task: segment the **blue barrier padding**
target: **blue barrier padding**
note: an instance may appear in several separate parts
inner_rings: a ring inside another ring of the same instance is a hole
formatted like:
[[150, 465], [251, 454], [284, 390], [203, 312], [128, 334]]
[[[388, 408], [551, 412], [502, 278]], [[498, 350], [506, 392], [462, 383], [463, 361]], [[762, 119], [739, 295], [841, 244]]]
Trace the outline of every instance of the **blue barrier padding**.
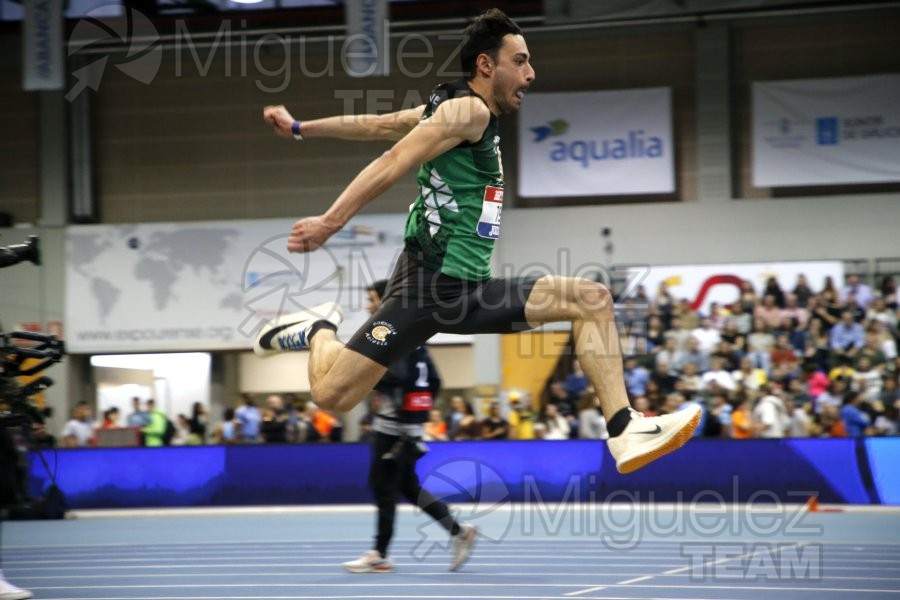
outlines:
[[[693, 440], [682, 449], [628, 476], [619, 475], [603, 441], [500, 441], [431, 443], [431, 451], [420, 460], [418, 470], [424, 486], [437, 496], [453, 502], [562, 501], [599, 502], [803, 502], [811, 493], [828, 503], [870, 503], [857, 463], [854, 439], [740, 440]], [[366, 444], [318, 444], [67, 450], [44, 453], [71, 508], [89, 508], [368, 503], [372, 498], [366, 482], [371, 452]], [[885, 503], [900, 504], [900, 475], [896, 467], [900, 438], [866, 441], [877, 486]], [[35, 494], [49, 485], [49, 476], [39, 460], [31, 457], [32, 490]]]
[[864, 440], [875, 485], [882, 503], [885, 504], [900, 505], [900, 438], [895, 437], [891, 438], [872, 438]]

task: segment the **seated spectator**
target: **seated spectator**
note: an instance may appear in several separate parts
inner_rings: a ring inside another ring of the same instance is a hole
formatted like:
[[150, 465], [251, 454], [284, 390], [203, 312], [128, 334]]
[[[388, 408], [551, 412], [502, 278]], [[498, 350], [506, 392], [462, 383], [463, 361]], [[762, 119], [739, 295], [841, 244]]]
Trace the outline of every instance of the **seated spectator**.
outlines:
[[804, 308], [800, 306], [797, 296], [792, 293], [786, 295], [784, 308], [781, 312], [782, 319], [791, 318], [795, 320], [797, 325], [801, 328], [805, 328], [809, 317], [808, 311]]
[[640, 413], [646, 417], [654, 417], [658, 414], [654, 409], [655, 406], [660, 406], [665, 402], [661, 401], [657, 404], [654, 404], [649, 397], [640, 396], [635, 398], [632, 403], [634, 410]]
[[784, 438], [790, 424], [790, 415], [782, 397], [783, 393], [779, 385], [769, 384], [763, 391], [764, 395], [757, 403], [753, 410], [753, 419], [755, 426], [755, 437], [764, 438]]
[[831, 405], [823, 406], [821, 414], [819, 415], [820, 425], [820, 437], [846, 437], [847, 433], [843, 421], [840, 417], [838, 408]]
[[259, 439], [259, 429], [262, 418], [262, 414], [260, 410], [256, 405], [252, 395], [248, 394], [243, 394], [243, 400], [244, 404], [235, 411], [236, 418], [241, 422], [241, 429], [242, 441], [245, 443], [256, 443]]
[[700, 351], [706, 354], [711, 354], [721, 340], [720, 332], [712, 326], [712, 321], [708, 318], [702, 318], [698, 327], [691, 332], [691, 336], [698, 341]]
[[724, 368], [724, 360], [720, 357], [716, 356], [711, 358], [711, 366], [710, 370], [703, 374], [701, 378], [702, 389], [708, 391], [715, 393], [720, 392], [733, 392], [736, 388], [736, 383], [731, 373]]
[[[650, 376], [650, 380], [648, 386], [652, 383], [656, 385], [660, 393], [665, 394], [669, 393], [674, 390], [675, 384], [679, 376], [676, 370], [671, 368], [668, 362], [661, 360], [656, 362], [656, 368]], [[648, 395], [650, 390], [648, 389]]]
[[813, 362], [817, 369], [825, 372], [829, 371], [831, 358], [830, 342], [828, 332], [823, 326], [821, 320], [811, 320], [807, 331], [807, 335], [803, 357], [804, 362]]
[[700, 318], [698, 313], [693, 308], [690, 301], [686, 298], [682, 298], [676, 307], [676, 314], [678, 317], [682, 326], [688, 331], [695, 329], [699, 326], [699, 322]]
[[770, 354], [770, 364], [772, 368], [784, 368], [788, 371], [793, 371], [797, 366], [799, 359], [793, 347], [791, 346], [788, 334], [781, 334], [776, 339], [776, 343]]
[[782, 319], [781, 309], [776, 303], [775, 297], [771, 295], [764, 296], [762, 305], [756, 307], [753, 316], [755, 321], [762, 321], [766, 325], [768, 329], [776, 329], [780, 326]]
[[569, 439], [571, 432], [571, 428], [569, 422], [558, 410], [555, 404], [548, 403], [545, 407], [544, 412], [543, 422], [546, 432], [543, 439], [552, 440], [562, 440]]
[[549, 393], [550, 391], [549, 403], [556, 405], [560, 414], [567, 418], [574, 417], [576, 410], [576, 398], [571, 397], [566, 391], [564, 384], [560, 381], [555, 381], [550, 384]]
[[80, 401], [75, 407], [72, 412], [72, 418], [66, 422], [61, 433], [62, 443], [63, 447], [70, 448], [85, 447], [94, 445], [95, 441], [94, 434], [94, 424], [90, 407], [86, 401]]
[[769, 328], [765, 321], [757, 319], [754, 325], [754, 330], [747, 338], [747, 355], [750, 359], [754, 367], [762, 369], [768, 373], [770, 369], [770, 354], [775, 344], [775, 337], [769, 332]]
[[732, 429], [732, 418], [733, 408], [729, 402], [727, 394], [720, 392], [712, 394], [710, 398], [710, 405], [709, 412], [705, 426], [703, 435], [706, 437], [729, 437]]
[[803, 274], [798, 274], [795, 285], [792, 291], [793, 296], [795, 296], [797, 305], [799, 307], [806, 308], [810, 299], [815, 295], [808, 283], [806, 276]]
[[578, 432], [578, 438], [583, 439], [608, 439], [609, 435], [607, 430], [606, 421], [600, 408], [600, 401], [592, 391], [588, 391], [583, 394], [580, 400], [579, 405], [578, 421], [579, 425]]
[[488, 417], [481, 422], [481, 434], [480, 439], [487, 440], [501, 440], [509, 438], [509, 423], [501, 417], [500, 403], [495, 401], [490, 403]]
[[868, 323], [874, 322], [883, 323], [889, 330], [896, 331], [898, 323], [897, 315], [895, 311], [888, 308], [884, 298], [882, 297], [876, 297], [872, 302], [865, 314], [865, 321]]
[[710, 357], [719, 357], [722, 361], [722, 367], [727, 370], [732, 371], [736, 370], [739, 366], [740, 360], [746, 354], [743, 350], [735, 348], [727, 340], [722, 340], [716, 347]]
[[736, 334], [745, 336], [751, 332], [753, 327], [753, 319], [752, 312], [746, 311], [743, 304], [739, 302], [733, 305], [731, 309], [731, 314], [726, 318], [725, 325], [725, 330], [733, 330]]
[[645, 395], [647, 384], [650, 379], [650, 374], [644, 367], [640, 366], [634, 357], [629, 357], [625, 359], [624, 368], [624, 374], [626, 389], [628, 393], [629, 397], [633, 397]]
[[836, 415], [841, 407], [849, 387], [848, 385], [849, 379], [843, 377], [839, 377], [831, 381], [828, 389], [816, 398], [815, 407], [815, 414], [822, 415], [826, 407], [830, 407], [834, 409]]
[[459, 431], [460, 424], [467, 414], [472, 414], [470, 405], [467, 412], [466, 402], [462, 396], [456, 395], [450, 398], [451, 410], [448, 425], [448, 436], [451, 440], [456, 439]]
[[188, 440], [188, 445], [199, 445], [205, 443], [207, 433], [208, 415], [205, 406], [200, 402], [195, 402], [192, 407], [192, 415], [189, 421], [190, 434]]
[[731, 415], [731, 426], [730, 437], [733, 439], [749, 439], [754, 437], [754, 428], [751, 413], [751, 409], [752, 401], [749, 395], [737, 404]]
[[678, 378], [672, 378], [672, 385], [664, 390], [660, 388], [654, 379], [650, 380], [647, 385], [647, 392], [646, 396], [641, 396], [635, 397], [632, 401], [633, 406], [637, 404], [638, 399], [643, 399], [647, 404], [647, 408], [660, 406], [663, 402], [665, 395], [675, 390], [675, 383]]
[[878, 399], [882, 386], [882, 379], [881, 370], [873, 368], [870, 363], [868, 357], [864, 356], [858, 361], [858, 365], [852, 379], [852, 387], [861, 393], [865, 401], [872, 402]]
[[103, 419], [99, 427], [101, 429], [111, 429], [120, 427], [119, 420], [119, 410], [115, 407], [111, 407], [111, 408], [103, 412]]
[[441, 413], [438, 409], [432, 409], [429, 413], [429, 419], [424, 425], [424, 432], [423, 439], [426, 441], [446, 441], [449, 439], [447, 433], [447, 423], [445, 422]]
[[841, 293], [841, 300], [849, 305], [853, 300], [860, 309], [865, 309], [874, 298], [873, 292], [870, 286], [861, 282], [858, 274], [852, 274], [847, 277], [847, 282]]
[[463, 401], [462, 408], [463, 412], [459, 424], [456, 435], [453, 439], [460, 441], [467, 440], [475, 440], [480, 439], [481, 433], [481, 425], [474, 413], [472, 405], [467, 401]]
[[698, 340], [695, 338], [689, 338], [686, 351], [681, 355], [679, 363], [674, 366], [683, 373], [687, 364], [693, 364], [696, 368], [696, 372], [704, 372], [709, 369], [709, 356], [700, 349]]
[[814, 429], [814, 425], [812, 417], [812, 401], [800, 394], [794, 396], [788, 402], [791, 407], [790, 422], [787, 433], [788, 436], [794, 438], [801, 438], [810, 437], [813, 433]]
[[880, 335], [875, 329], [865, 334], [865, 343], [860, 349], [855, 358], [855, 362], [857, 369], [859, 364], [862, 359], [868, 359], [869, 367], [876, 370], [880, 373], [883, 372], [886, 366], [887, 359], [881, 347]]
[[653, 308], [655, 313], [659, 315], [662, 322], [663, 329], [668, 330], [672, 328], [675, 302], [668, 289], [668, 285], [664, 281], [659, 283], [656, 295], [653, 300]]
[[718, 302], [712, 302], [710, 304], [708, 317], [711, 323], [711, 327], [721, 332], [724, 328], [727, 320], [731, 313], [727, 309], [722, 307]]
[[785, 295], [778, 282], [776, 277], [772, 276], [767, 278], [765, 286], [762, 293], [763, 297], [769, 295], [773, 297], [778, 308], [784, 308], [786, 301]]
[[572, 362], [572, 372], [567, 375], [564, 384], [564, 388], [568, 397], [577, 398], [588, 388], [589, 382], [578, 360], [574, 359]]
[[148, 425], [143, 430], [145, 446], [150, 447], [160, 447], [167, 444], [166, 435], [168, 428], [168, 417], [161, 411], [157, 410], [155, 400], [151, 398], [146, 401], [146, 411], [149, 415]]
[[862, 393], [851, 391], [846, 394], [844, 404], [840, 411], [840, 417], [843, 423], [848, 437], [860, 437], [874, 432], [870, 429], [872, 421], [868, 414], [862, 410], [863, 398]]
[[649, 316], [646, 338], [649, 350], [653, 355], [662, 350], [665, 345], [666, 339], [662, 319], [656, 315]]
[[[665, 340], [663, 349], [656, 353], [654, 359], [656, 366], [655, 372], [667, 372], [673, 376], [677, 376], [678, 371], [678, 367], [681, 363], [683, 355], [682, 351], [677, 349], [677, 339], [668, 336]], [[664, 364], [666, 368], [660, 369], [659, 364]]]
[[[688, 341], [691, 336], [691, 330], [686, 328], [683, 321], [675, 315], [672, 320], [672, 327], [666, 331], [664, 335], [667, 340], [671, 338], [675, 340], [675, 345], [673, 350], [678, 351], [685, 351], [688, 345]], [[669, 360], [670, 364], [674, 364], [670, 356]]]
[[684, 365], [683, 373], [678, 382], [681, 385], [676, 385], [676, 390], [684, 393], [690, 397], [697, 395], [703, 388], [703, 382], [696, 364], [692, 362], [689, 362]]
[[815, 364], [808, 362], [804, 364], [801, 375], [801, 379], [805, 385], [806, 391], [812, 400], [814, 401], [824, 392], [828, 389], [830, 382], [826, 374], [817, 368]]
[[241, 438], [240, 433], [240, 423], [235, 416], [235, 411], [232, 407], [224, 410], [223, 421], [216, 427], [213, 434], [213, 444], [238, 444]]
[[508, 397], [510, 405], [510, 411], [508, 416], [508, 420], [510, 427], [510, 438], [520, 440], [529, 440], [535, 438], [535, 416], [531, 409], [530, 402], [528, 396], [517, 391], [511, 391]]
[[832, 327], [830, 333], [830, 346], [832, 353], [838, 356], [845, 356], [854, 357], [865, 344], [865, 333], [862, 325], [854, 321], [853, 314], [850, 310], [844, 310], [841, 314], [841, 318], [839, 322]]
[[180, 413], [176, 417], [174, 424], [175, 430], [170, 442], [170, 445], [175, 446], [181, 446], [186, 445], [190, 434], [190, 428], [189, 421], [186, 415]]

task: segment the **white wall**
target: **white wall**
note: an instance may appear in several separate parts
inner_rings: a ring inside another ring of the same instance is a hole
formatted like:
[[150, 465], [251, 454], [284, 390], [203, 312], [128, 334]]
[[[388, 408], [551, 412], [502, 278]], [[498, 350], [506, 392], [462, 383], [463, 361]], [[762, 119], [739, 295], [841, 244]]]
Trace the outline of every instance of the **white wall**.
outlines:
[[[211, 359], [209, 353], [174, 353], [163, 354], [105, 355], [92, 357], [91, 364], [96, 367], [109, 367], [152, 371], [155, 382], [153, 393], [157, 407], [174, 420], [176, 415], [183, 414], [190, 418], [194, 402], [201, 402], [208, 411], [210, 404], [210, 371]], [[121, 392], [118, 397], [108, 391], [103, 394], [98, 393], [98, 403], [103, 405], [101, 401], [117, 398], [116, 402], [122, 412], [120, 403], [133, 392], [120, 386]], [[126, 417], [131, 410], [130, 401], [121, 416]], [[142, 395], [142, 400], [147, 400], [146, 396]]]
[[517, 269], [533, 261], [549, 264], [556, 271], [556, 257], [562, 248], [571, 251], [573, 268], [588, 262], [606, 262], [600, 230], [610, 226], [614, 245], [613, 263], [677, 264], [814, 259], [866, 259], [900, 256], [900, 194], [835, 197], [681, 203], [659, 203], [588, 207], [503, 210], [503, 232], [498, 251], [498, 265], [508, 264]]

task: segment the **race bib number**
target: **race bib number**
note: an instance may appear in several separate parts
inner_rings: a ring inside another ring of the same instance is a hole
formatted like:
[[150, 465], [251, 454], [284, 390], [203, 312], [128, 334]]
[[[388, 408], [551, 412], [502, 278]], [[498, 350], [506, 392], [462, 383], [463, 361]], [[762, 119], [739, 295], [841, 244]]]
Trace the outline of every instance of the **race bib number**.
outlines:
[[411, 412], [430, 411], [433, 404], [432, 394], [429, 392], [412, 392], [404, 395], [403, 400], [403, 410]]
[[483, 238], [498, 239], [500, 235], [500, 226], [503, 197], [503, 187], [487, 186], [484, 193], [482, 212], [477, 227], [477, 235]]

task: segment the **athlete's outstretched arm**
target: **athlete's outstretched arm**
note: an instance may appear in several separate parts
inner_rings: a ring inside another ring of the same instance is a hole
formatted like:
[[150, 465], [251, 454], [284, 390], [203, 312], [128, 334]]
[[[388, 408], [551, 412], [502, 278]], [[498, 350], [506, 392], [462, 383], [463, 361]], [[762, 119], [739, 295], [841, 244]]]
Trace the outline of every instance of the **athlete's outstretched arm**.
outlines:
[[363, 169], [338, 198], [324, 215], [301, 219], [294, 224], [288, 242], [288, 250], [292, 252], [306, 252], [314, 250], [326, 242], [329, 237], [338, 231], [366, 204], [386, 191], [402, 176], [413, 167], [431, 160], [465, 141], [474, 142], [480, 139], [489, 122], [491, 112], [480, 99], [468, 97], [444, 101], [430, 117], [421, 121], [411, 132]]
[[[312, 120], [304, 120], [300, 125], [300, 133], [303, 138], [335, 138], [349, 140], [399, 140], [413, 129], [421, 118], [424, 111], [424, 105], [418, 107], [380, 115], [367, 114], [359, 115], [341, 115]], [[271, 125], [278, 136], [288, 138], [293, 136], [292, 127], [295, 119], [284, 106], [265, 106], [263, 113], [264, 120]]]

